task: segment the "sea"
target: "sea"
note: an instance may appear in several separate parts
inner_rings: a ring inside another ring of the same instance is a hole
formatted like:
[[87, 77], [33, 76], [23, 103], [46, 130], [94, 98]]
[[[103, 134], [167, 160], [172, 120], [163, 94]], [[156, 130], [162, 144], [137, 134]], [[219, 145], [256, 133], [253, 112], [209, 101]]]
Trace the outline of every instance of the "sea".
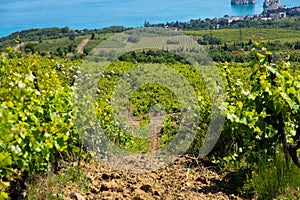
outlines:
[[[241, 16], [259, 14], [263, 11], [263, 0], [257, 0], [255, 5], [231, 5], [230, 0], [138, 0], [1, 0], [0, 5], [0, 37], [6, 36], [14, 32], [33, 28], [56, 27], [63, 27], [68, 26], [72, 29], [89, 29], [102, 28], [115, 25], [127, 27], [142, 27], [145, 21], [152, 23], [164, 23], [174, 21], [189, 21], [192, 19], [200, 19], [222, 17], [225, 15], [234, 16]], [[288, 7], [300, 6], [300, 0], [281, 0], [281, 4]]]

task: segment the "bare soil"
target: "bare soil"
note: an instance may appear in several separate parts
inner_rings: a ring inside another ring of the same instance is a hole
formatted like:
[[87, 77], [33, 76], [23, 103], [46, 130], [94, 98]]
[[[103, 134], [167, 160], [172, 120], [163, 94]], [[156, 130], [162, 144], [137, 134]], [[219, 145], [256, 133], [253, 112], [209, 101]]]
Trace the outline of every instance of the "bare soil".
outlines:
[[14, 46], [14, 52], [16, 52], [22, 47], [26, 44], [22, 42], [21, 44], [18, 44]]
[[85, 46], [86, 46], [89, 41], [89, 39], [83, 39], [79, 45], [77, 47], [77, 52], [79, 53], [83, 53], [83, 50]]
[[109, 167], [98, 162], [86, 163], [82, 164], [83, 173], [86, 173], [89, 180], [88, 191], [84, 194], [80, 193], [76, 188], [69, 188], [71, 187], [61, 188], [65, 191], [64, 194], [70, 194], [64, 199], [76, 199], [80, 200], [89, 199], [102, 199], [149, 200], [164, 199], [162, 200], [180, 199], [184, 200], [189, 199], [193, 200], [196, 199], [215, 199], [219, 200], [226, 199], [244, 199], [233, 193], [234, 183], [225, 182], [224, 175], [220, 174], [216, 168], [205, 164], [197, 159], [186, 155], [176, 160], [176, 162], [170, 166], [158, 170], [145, 173], [130, 173], [122, 171], [114, 171]]

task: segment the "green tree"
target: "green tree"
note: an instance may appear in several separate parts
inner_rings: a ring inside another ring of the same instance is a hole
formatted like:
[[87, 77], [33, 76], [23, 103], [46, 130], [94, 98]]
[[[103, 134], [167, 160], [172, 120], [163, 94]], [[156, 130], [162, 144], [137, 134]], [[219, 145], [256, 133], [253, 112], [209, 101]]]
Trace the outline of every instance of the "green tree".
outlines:
[[76, 37], [75, 34], [76, 33], [72, 33], [69, 37], [70, 40], [74, 41]]

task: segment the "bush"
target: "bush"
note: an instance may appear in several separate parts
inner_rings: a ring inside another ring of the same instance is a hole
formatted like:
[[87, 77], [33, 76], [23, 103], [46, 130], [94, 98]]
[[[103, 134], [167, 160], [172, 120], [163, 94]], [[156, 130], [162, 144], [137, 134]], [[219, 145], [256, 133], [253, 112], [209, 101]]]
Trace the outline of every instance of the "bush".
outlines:
[[129, 36], [128, 38], [128, 42], [134, 43], [138, 43], [140, 40], [140, 38], [136, 36]]

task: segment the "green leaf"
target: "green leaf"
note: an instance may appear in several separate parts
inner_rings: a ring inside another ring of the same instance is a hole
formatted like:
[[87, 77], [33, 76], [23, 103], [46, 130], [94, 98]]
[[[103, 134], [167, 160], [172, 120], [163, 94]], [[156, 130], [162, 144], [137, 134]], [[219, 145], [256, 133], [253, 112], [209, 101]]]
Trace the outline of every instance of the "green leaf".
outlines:
[[2, 191], [0, 191], [0, 200], [5, 200], [9, 198], [7, 193], [6, 193]]
[[274, 74], [276, 74], [277, 70], [275, 65], [270, 65], [266, 67], [268, 68], [268, 70]]
[[6, 167], [12, 165], [12, 159], [9, 153], [7, 152], [3, 152], [5, 153], [0, 153], [0, 168], [2, 167]]
[[242, 108], [243, 106], [243, 102], [239, 101], [236, 102], [236, 103], [239, 108]]
[[51, 111], [50, 116], [52, 120], [56, 118], [57, 117], [56, 112], [52, 112]]

